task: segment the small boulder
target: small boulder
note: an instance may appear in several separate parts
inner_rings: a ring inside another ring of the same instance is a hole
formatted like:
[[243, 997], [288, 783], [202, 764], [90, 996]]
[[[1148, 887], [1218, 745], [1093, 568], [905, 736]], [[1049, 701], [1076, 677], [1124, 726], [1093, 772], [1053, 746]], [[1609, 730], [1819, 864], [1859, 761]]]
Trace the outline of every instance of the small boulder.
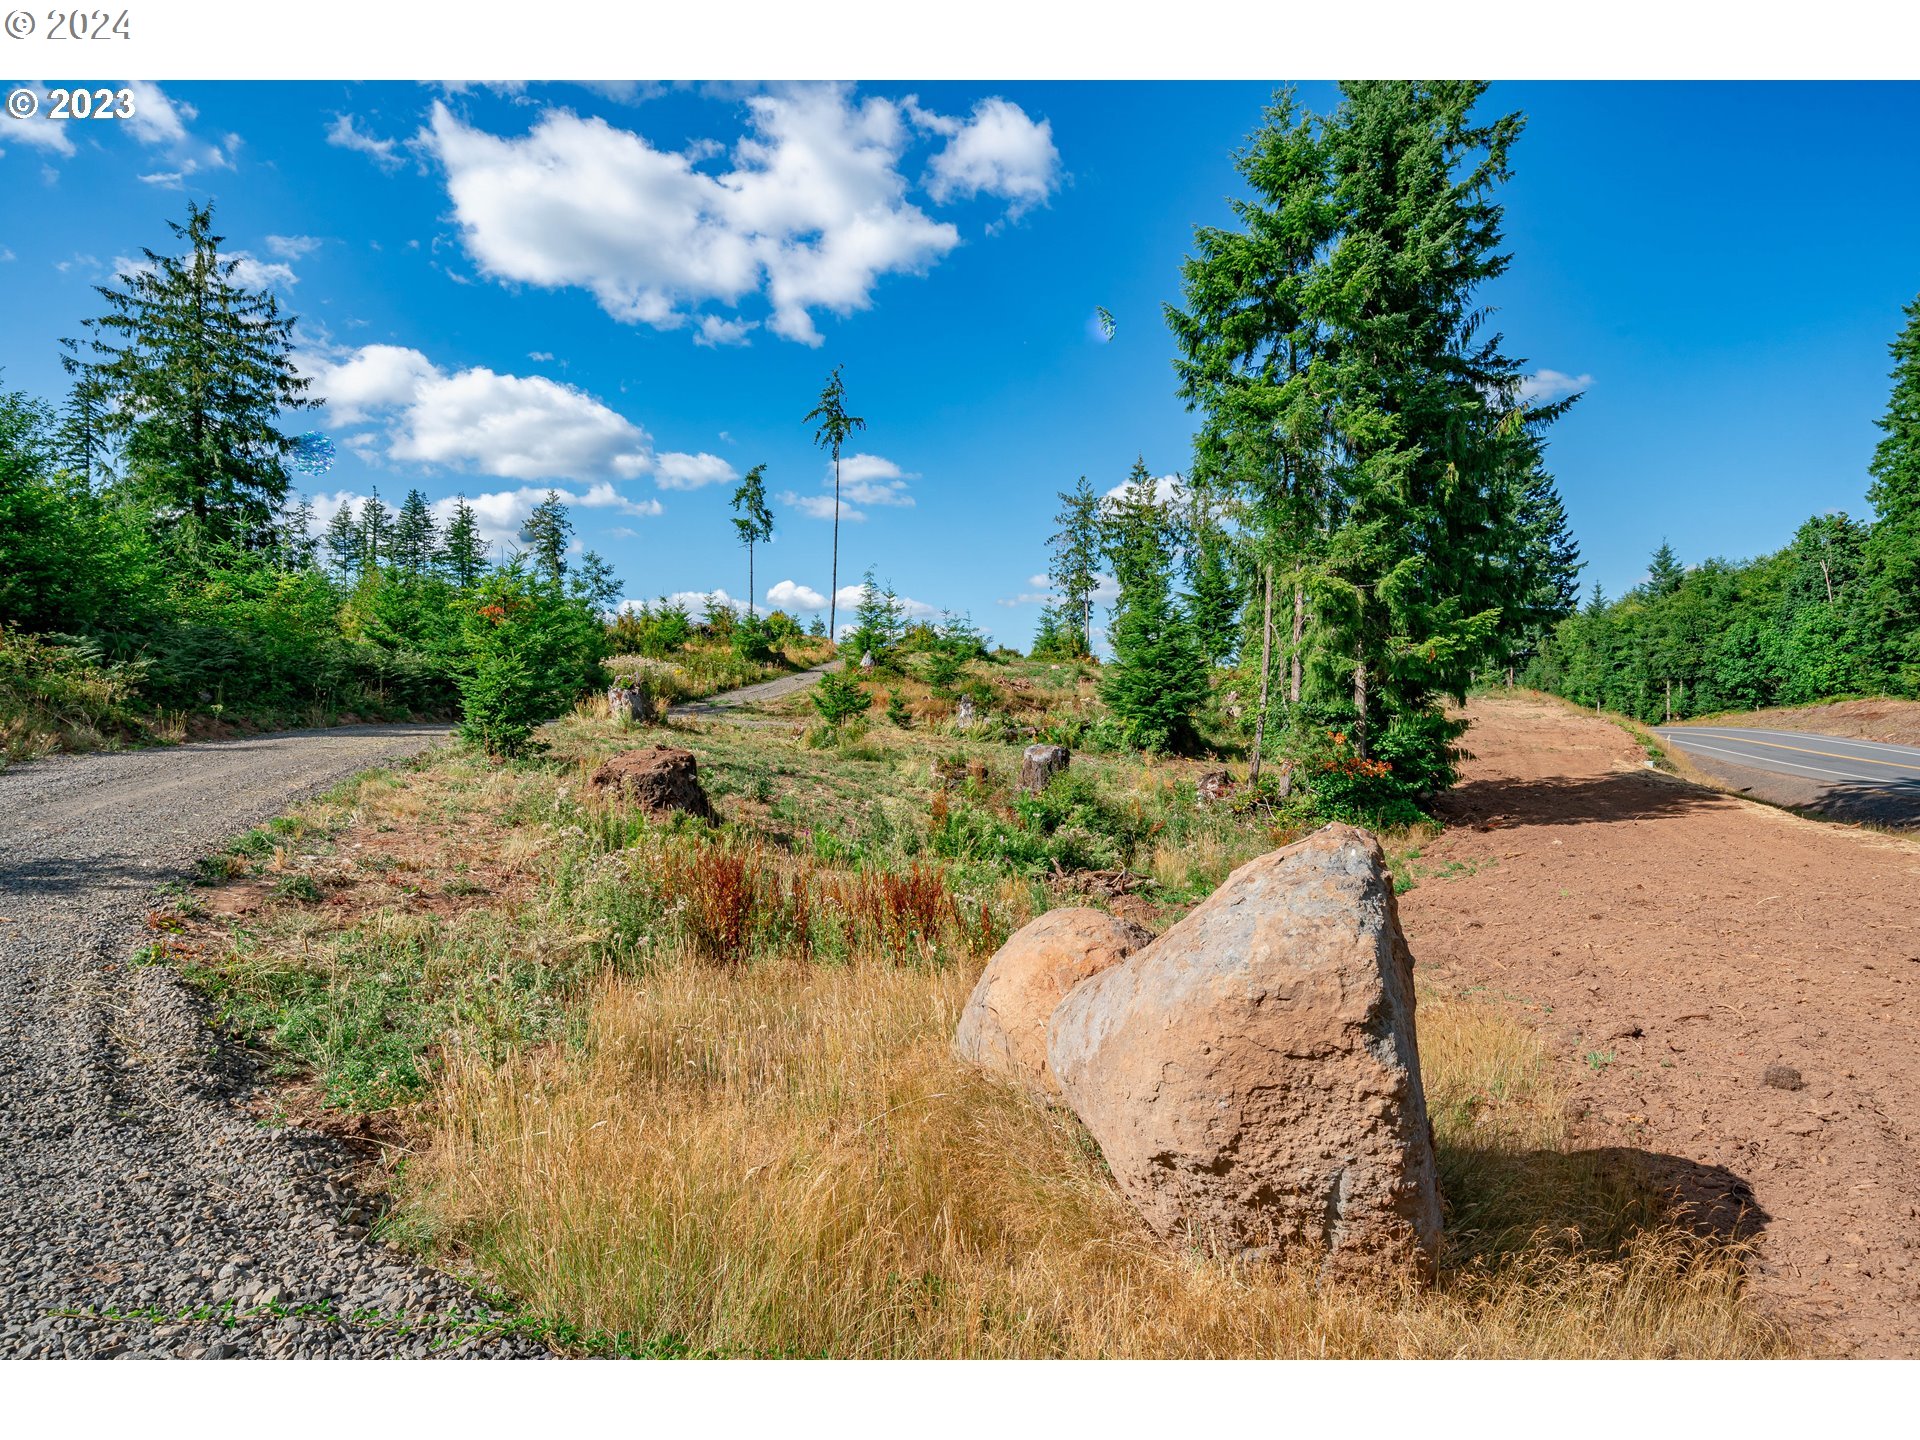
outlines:
[[1061, 908], [1046, 912], [1010, 937], [988, 963], [967, 1003], [954, 1036], [955, 1051], [965, 1060], [1009, 1080], [1043, 1101], [1058, 1102], [1059, 1091], [1046, 1062], [1046, 1027], [1053, 1010], [1073, 986], [1126, 958], [1152, 940], [1151, 931], [1092, 908]]
[[1207, 900], [1148, 947], [1078, 985], [1057, 1007], [1048, 1026], [1048, 1062], [1066, 1100], [1095, 1137], [1123, 1190], [1156, 1233], [1256, 1257], [1299, 1245], [1320, 1251], [1328, 1274], [1358, 1275], [1403, 1260], [1429, 1274], [1442, 1227], [1435, 1159], [1415, 1040], [1412, 961], [1399, 925], [1392, 881], [1377, 841], [1352, 827], [1331, 824], [1307, 839], [1243, 865]]
[[716, 816], [698, 777], [696, 757], [688, 750], [656, 744], [647, 748], [623, 752], [609, 758], [593, 773], [588, 784], [596, 791], [617, 793], [621, 798], [655, 816], [678, 811], [711, 821]]
[[1024, 749], [1020, 783], [1021, 790], [1026, 793], [1037, 794], [1045, 790], [1055, 776], [1066, 772], [1070, 762], [1070, 753], [1066, 747], [1055, 744], [1033, 744]]

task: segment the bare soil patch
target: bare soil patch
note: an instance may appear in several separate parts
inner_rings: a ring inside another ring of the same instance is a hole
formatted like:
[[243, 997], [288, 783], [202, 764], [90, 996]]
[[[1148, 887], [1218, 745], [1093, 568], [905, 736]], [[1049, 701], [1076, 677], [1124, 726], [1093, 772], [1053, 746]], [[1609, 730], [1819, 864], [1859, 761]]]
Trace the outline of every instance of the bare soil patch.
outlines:
[[[1700, 1221], [1754, 1238], [1756, 1295], [1777, 1314], [1841, 1354], [1920, 1356], [1920, 1278], [1914, 1240], [1920, 1209], [1920, 1020], [1920, 929], [1914, 924], [1920, 845], [1810, 821], [1655, 773], [1624, 731], [1549, 699], [1487, 698], [1470, 706], [1469, 761], [1445, 811], [1449, 829], [1423, 852], [1416, 888], [1402, 897], [1404, 926], [1427, 979], [1460, 991], [1488, 991], [1532, 1012], [1557, 1046], [1585, 1141], [1623, 1150], [1697, 1204]], [[1766, 1081], [1771, 1066], [1798, 1070], [1802, 1089]]]

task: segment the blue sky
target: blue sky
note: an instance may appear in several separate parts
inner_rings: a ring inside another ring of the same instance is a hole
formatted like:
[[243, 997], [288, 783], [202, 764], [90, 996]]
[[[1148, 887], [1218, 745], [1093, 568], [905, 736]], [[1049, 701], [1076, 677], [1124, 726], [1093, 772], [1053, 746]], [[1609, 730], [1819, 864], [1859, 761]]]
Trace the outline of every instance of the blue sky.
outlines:
[[[716, 588], [743, 597], [747, 571], [726, 519], [733, 476], [765, 462], [779, 531], [756, 565], [757, 594], [810, 604], [829, 589], [824, 462], [802, 421], [830, 367], [842, 363], [853, 408], [868, 419], [840, 537], [843, 587], [870, 565], [914, 602], [959, 610], [1015, 645], [1030, 637], [1055, 493], [1084, 473], [1105, 490], [1142, 454], [1157, 475], [1185, 469], [1192, 423], [1175, 396], [1163, 320], [1194, 225], [1224, 221], [1231, 155], [1273, 87], [1266, 84], [907, 84], [789, 89], [533, 86], [514, 91], [380, 84], [222, 82], [139, 85], [134, 121], [0, 123], [0, 293], [5, 299], [4, 384], [52, 396], [61, 388], [53, 343], [98, 308], [91, 287], [144, 245], [161, 250], [188, 197], [215, 199], [220, 230], [302, 318], [303, 362], [331, 404], [298, 424], [334, 436], [340, 460], [309, 488], [325, 513], [338, 495], [468, 494], [503, 534], [548, 485], [575, 496], [580, 538], [612, 560], [631, 598]], [[1887, 346], [1920, 282], [1920, 85], [1495, 84], [1486, 104], [1530, 116], [1505, 199], [1512, 271], [1487, 293], [1510, 348], [1549, 384], [1579, 382], [1587, 396], [1555, 430], [1550, 454], [1593, 580], [1618, 594], [1664, 537], [1689, 561], [1776, 549], [1809, 513], [1864, 509], [1867, 463], [1886, 396]], [[1117, 318], [1111, 344], [1090, 323], [1096, 305]], [[1331, 106], [1331, 86], [1302, 84], [1305, 104]]]

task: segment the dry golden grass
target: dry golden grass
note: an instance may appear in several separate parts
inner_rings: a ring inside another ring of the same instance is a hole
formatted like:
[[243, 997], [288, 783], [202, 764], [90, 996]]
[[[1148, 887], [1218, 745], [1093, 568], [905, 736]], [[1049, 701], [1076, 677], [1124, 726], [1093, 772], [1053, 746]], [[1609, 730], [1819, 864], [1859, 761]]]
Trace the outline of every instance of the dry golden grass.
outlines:
[[1422, 1010], [1422, 1046], [1449, 1203], [1449, 1244], [1438, 1287], [1373, 1291], [1316, 1285], [1311, 1269], [1244, 1269], [1154, 1241], [1140, 1226], [1072, 1117], [1039, 1109], [956, 1062], [947, 1043], [975, 973], [969, 966], [926, 971], [863, 961], [839, 967], [770, 962], [741, 973], [671, 958], [644, 978], [605, 984], [592, 1001], [582, 1041], [494, 1067], [453, 1058], [437, 1097], [429, 1145], [407, 1174], [403, 1213], [450, 1248], [462, 1248], [535, 1311], [595, 1330], [682, 1342], [695, 1353], [942, 1357], [1759, 1356], [1786, 1353], [1786, 1337], [1747, 1309], [1735, 1256], [1678, 1231], [1629, 1179], [1573, 1152], [1539, 1038], [1491, 1004], [1430, 995]]

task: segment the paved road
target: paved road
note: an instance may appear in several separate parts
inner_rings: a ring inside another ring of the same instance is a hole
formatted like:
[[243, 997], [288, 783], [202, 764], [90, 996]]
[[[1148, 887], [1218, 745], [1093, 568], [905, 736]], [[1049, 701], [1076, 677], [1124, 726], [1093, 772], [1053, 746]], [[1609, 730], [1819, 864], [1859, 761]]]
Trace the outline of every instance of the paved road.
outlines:
[[1801, 732], [1732, 727], [1687, 725], [1656, 727], [1654, 733], [1711, 772], [1734, 771], [1733, 778], [1747, 779], [1756, 771], [1779, 779], [1780, 794], [1773, 794], [1765, 783], [1751, 787], [1768, 797], [1841, 814], [1846, 818], [1883, 819], [1896, 824], [1920, 818], [1920, 748]]
[[1920, 748], [1795, 732], [1726, 727], [1672, 726], [1655, 728], [1655, 733], [1690, 753], [1699, 753], [1746, 766], [1819, 780], [1834, 780], [1891, 788], [1920, 784]]
[[322, 1318], [263, 1318], [231, 1328], [204, 1322], [106, 1321], [57, 1312], [151, 1309], [163, 1317], [231, 1301], [258, 1314], [271, 1301], [412, 1317], [472, 1308], [465, 1288], [370, 1239], [347, 1180], [355, 1158], [322, 1136], [265, 1127], [239, 1106], [256, 1090], [250, 1063], [207, 1029], [198, 1000], [168, 965], [129, 966], [153, 892], [228, 838], [355, 773], [421, 749], [446, 733], [445, 726], [359, 726], [159, 749], [54, 758], [0, 771], [0, 1266], [0, 1356], [227, 1355], [371, 1356], [425, 1354], [438, 1335], [340, 1325]]

